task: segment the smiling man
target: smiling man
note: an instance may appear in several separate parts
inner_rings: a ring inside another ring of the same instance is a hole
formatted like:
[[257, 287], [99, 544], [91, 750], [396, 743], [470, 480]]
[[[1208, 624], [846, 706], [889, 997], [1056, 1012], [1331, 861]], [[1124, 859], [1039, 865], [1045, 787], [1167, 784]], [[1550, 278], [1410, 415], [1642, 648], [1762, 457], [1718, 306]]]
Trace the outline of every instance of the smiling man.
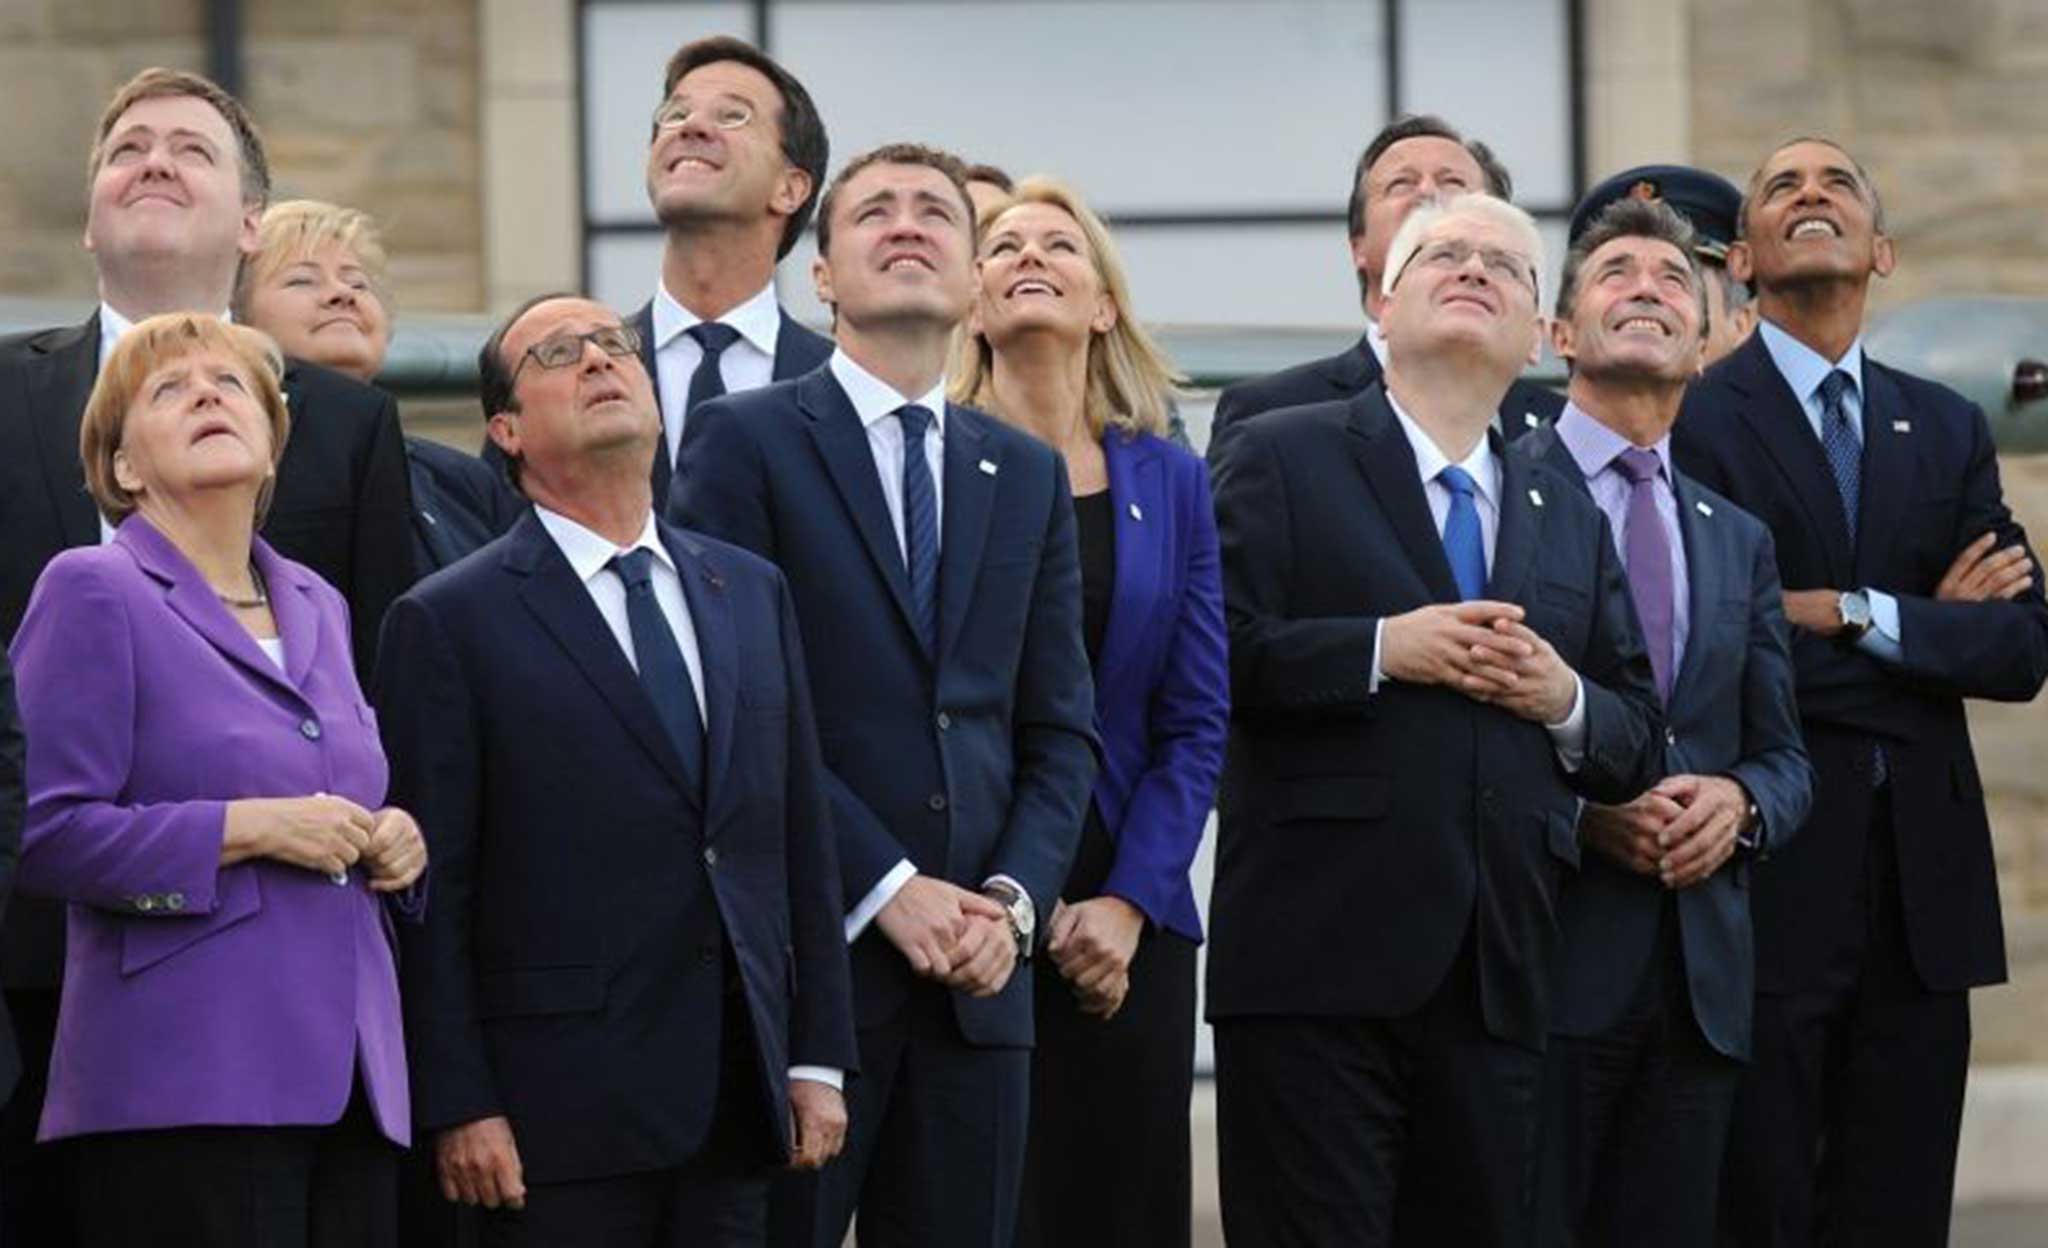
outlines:
[[1749, 179], [1729, 271], [1758, 289], [1759, 332], [1702, 378], [1686, 399], [1674, 440], [1680, 466], [1766, 523], [1776, 544], [1806, 740], [1817, 777], [1814, 813], [1798, 840], [1759, 875], [1754, 892], [1758, 995], [1754, 1065], [1738, 1096], [1722, 1222], [1730, 1242], [1762, 1247], [1819, 1243], [1934, 1245], [1946, 1242], [1970, 1040], [1968, 989], [2006, 978], [1997, 880], [1982, 787], [1967, 729], [1964, 699], [2031, 700], [2048, 677], [2048, 611], [2027, 539], [2003, 501], [1994, 446], [1983, 412], [1948, 389], [1868, 359], [1860, 341], [1869, 287], [1897, 261], [1877, 190], [1862, 166], [1836, 142], [1799, 138], [1772, 151]]
[[1589, 853], [1562, 910], [1564, 935], [1547, 1076], [1538, 1248], [1713, 1248], [1721, 1159], [1738, 1079], [1749, 1054], [1753, 973], [1747, 884], [1752, 862], [1783, 847], [1805, 821], [1813, 776], [1800, 736], [1774, 549], [1760, 522], [1671, 468], [1669, 431], [1708, 341], [1706, 283], [1694, 229], [1666, 203], [1622, 197], [1583, 221], [1564, 263], [1552, 343], [1572, 369], [1568, 403], [1556, 423], [1515, 444], [1584, 488], [1607, 518], [1626, 572], [1666, 710], [1665, 779], [1633, 803], [1585, 806], [1579, 826]]
[[1277, 411], [1245, 423], [1217, 464], [1216, 493], [1232, 666], [1232, 741], [1222, 789], [1207, 1006], [1215, 1028], [1223, 1218], [1232, 1245], [1524, 1245], [1563, 884], [1579, 864], [1578, 799], [1625, 804], [1661, 775], [1661, 728], [1653, 679], [1606, 520], [1575, 482], [1507, 449], [1490, 426], [1503, 393], [1537, 348], [1541, 239], [1527, 214], [1487, 195], [1416, 208], [1391, 242], [1383, 288], [1387, 375], [1353, 399]]
[[671, 517], [769, 557], [789, 576], [810, 661], [847, 910], [863, 1073], [851, 1088], [847, 1153], [816, 1180], [777, 1199], [779, 1248], [838, 1248], [857, 1209], [863, 1242], [1004, 1248], [1015, 1227], [1028, 1115], [1033, 975], [1015, 973], [1033, 954], [1077, 846], [1094, 773], [1092, 688], [1082, 636], [1079, 553], [1066, 476], [1052, 448], [975, 410], [945, 402], [945, 359], [972, 298], [975, 219], [959, 160], [923, 146], [895, 143], [851, 160], [822, 199], [815, 284], [837, 317], [839, 347], [824, 369], [706, 406], [684, 455]]

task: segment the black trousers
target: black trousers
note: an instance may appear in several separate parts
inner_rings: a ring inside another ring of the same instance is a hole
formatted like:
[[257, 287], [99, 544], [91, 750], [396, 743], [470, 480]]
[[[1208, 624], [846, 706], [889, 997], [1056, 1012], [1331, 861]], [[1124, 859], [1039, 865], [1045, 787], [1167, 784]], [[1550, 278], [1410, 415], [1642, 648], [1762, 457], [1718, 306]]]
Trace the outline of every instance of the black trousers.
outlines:
[[920, 981], [900, 1015], [858, 1035], [862, 1071], [848, 1086], [849, 1133], [842, 1154], [816, 1175], [787, 1173], [777, 1178], [770, 1209], [770, 1243], [776, 1248], [840, 1248], [853, 1221], [860, 1248], [1009, 1248], [1017, 1214], [1029, 1105], [1030, 1050], [970, 1047], [959, 1035], [949, 989]]
[[78, 1195], [78, 1243], [84, 1248], [390, 1248], [397, 1243], [396, 1166], [399, 1150], [381, 1135], [359, 1083], [340, 1121], [330, 1126], [177, 1128], [84, 1136], [74, 1142]]
[[1528, 1236], [1543, 1055], [1491, 1036], [1482, 1023], [1469, 939], [1443, 986], [1415, 1013], [1394, 1019], [1240, 1018], [1215, 1022], [1222, 1218], [1230, 1248], [1447, 1248], [1524, 1248]]
[[1145, 930], [1130, 969], [1130, 989], [1118, 1014], [1107, 1022], [1081, 1013], [1071, 988], [1047, 959], [1036, 969], [1036, 1046], [1032, 1058], [1031, 1124], [1015, 1248], [1127, 1248], [1187, 1248], [1191, 1240], [1192, 1192], [1189, 1108], [1192, 1087], [1195, 1026], [1196, 944], [1163, 928]]
[[1666, 894], [1657, 937], [1659, 946], [1632, 1001], [1615, 1025], [1594, 1037], [1552, 1035], [1546, 1057], [1544, 1126], [1539, 1166], [1537, 1243], [1545, 1248], [1713, 1248], [1723, 1153], [1743, 1065], [1712, 1048], [1694, 1019], [1674, 895]]
[[21, 1077], [9, 1101], [0, 1112], [0, 1246], [35, 1245], [39, 1248], [68, 1248], [74, 1241], [75, 1216], [71, 1205], [75, 1184], [70, 1171], [71, 1146], [64, 1141], [42, 1146], [36, 1143], [58, 1013], [59, 990], [53, 989], [9, 989], [5, 995], [22, 1063]]
[[1927, 991], [1913, 966], [1903, 921], [1889, 793], [1881, 789], [1874, 809], [1862, 893], [1863, 930], [1844, 934], [1830, 958], [1826, 980], [1809, 991], [1758, 997], [1753, 1066], [1738, 1095], [1724, 1182], [1721, 1242], [1733, 1248], [1806, 1248], [1810, 1245], [1881, 1245], [1909, 1248], [1947, 1244], [1970, 1040], [1967, 993]]

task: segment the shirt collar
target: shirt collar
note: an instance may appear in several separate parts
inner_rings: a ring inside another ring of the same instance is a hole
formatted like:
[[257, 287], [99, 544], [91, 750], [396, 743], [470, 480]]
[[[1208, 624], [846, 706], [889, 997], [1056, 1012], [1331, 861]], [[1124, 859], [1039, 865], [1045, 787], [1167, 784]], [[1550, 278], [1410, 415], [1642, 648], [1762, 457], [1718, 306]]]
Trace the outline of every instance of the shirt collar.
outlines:
[[1368, 319], [1366, 338], [1369, 348], [1383, 371], [1387, 361], [1387, 342], [1376, 320]]
[[[134, 323], [103, 300], [99, 305], [100, 333], [100, 350], [99, 359], [103, 368], [121, 338], [134, 328]], [[219, 314], [219, 319], [227, 323], [233, 323], [232, 310], [225, 310]]]
[[870, 428], [908, 403], [921, 405], [934, 414], [934, 431], [943, 439], [946, 416], [945, 383], [943, 376], [925, 395], [908, 399], [855, 362], [841, 349], [835, 348], [829, 362], [830, 369], [851, 402], [863, 426]]
[[[576, 521], [535, 503], [538, 519], [561, 551], [580, 580], [588, 584], [622, 550], [608, 539]], [[650, 509], [639, 537], [627, 549], [646, 548], [673, 571], [678, 571], [671, 555], [659, 540], [653, 514]]]
[[[773, 358], [778, 340], [781, 312], [772, 280], [759, 292], [717, 319], [738, 332], [742, 339], [768, 357]], [[704, 320], [672, 298], [663, 284], [658, 283], [652, 306], [653, 350], [664, 350], [676, 337]]]
[[1847, 373], [1860, 398], [1862, 379], [1863, 348], [1860, 334], [1855, 338], [1839, 360], [1831, 362], [1814, 350], [1768, 320], [1759, 318], [1758, 330], [1775, 365], [1801, 403], [1809, 402], [1831, 371], [1839, 369]]
[[[1569, 401], [1555, 423], [1557, 435], [1585, 477], [1589, 479], [1612, 466], [1615, 458], [1634, 444]], [[1670, 437], [1668, 432], [1649, 448], [1656, 457], [1667, 485], [1673, 480], [1673, 467], [1670, 455]]]
[[[1433, 481], [1450, 462], [1428, 433], [1412, 420], [1389, 391], [1387, 395], [1388, 402], [1413, 450], [1421, 479], [1426, 483]], [[1490, 437], [1483, 434], [1471, 452], [1458, 464], [1474, 482], [1479, 493], [1497, 508], [1499, 472]]]

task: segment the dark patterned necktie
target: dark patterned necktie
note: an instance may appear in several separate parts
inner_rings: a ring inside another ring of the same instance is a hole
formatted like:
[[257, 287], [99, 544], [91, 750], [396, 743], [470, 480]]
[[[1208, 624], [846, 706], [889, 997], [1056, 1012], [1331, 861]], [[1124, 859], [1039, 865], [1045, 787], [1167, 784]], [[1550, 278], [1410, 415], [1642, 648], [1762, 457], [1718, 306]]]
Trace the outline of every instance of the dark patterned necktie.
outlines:
[[935, 417], [931, 411], [920, 405], [910, 403], [896, 410], [904, 435], [904, 447], [902, 503], [907, 568], [918, 633], [928, 655], [935, 655], [937, 634], [937, 585], [939, 541], [935, 485], [925, 453], [925, 436]]
[[1854, 383], [1847, 372], [1838, 369], [1829, 373], [1819, 388], [1822, 401], [1822, 443], [1843, 504], [1852, 552], [1856, 542], [1860, 499], [1861, 440], [1851, 423], [1844, 397]]
[[639, 679], [683, 762], [689, 783], [701, 793], [705, 738], [693, 682], [679, 644], [657, 602], [651, 582], [652, 551], [641, 547], [617, 554], [608, 564], [624, 584], [629, 630], [633, 643]]

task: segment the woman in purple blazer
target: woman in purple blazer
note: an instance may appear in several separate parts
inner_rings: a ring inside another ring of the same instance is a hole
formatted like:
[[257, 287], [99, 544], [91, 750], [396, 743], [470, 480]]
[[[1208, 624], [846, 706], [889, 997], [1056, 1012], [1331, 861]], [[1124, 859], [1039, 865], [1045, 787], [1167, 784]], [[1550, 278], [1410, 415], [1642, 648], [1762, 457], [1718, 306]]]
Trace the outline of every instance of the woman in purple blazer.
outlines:
[[163, 315], [138, 324], [110, 355], [82, 419], [81, 448], [87, 482], [114, 536], [103, 545], [64, 552], [43, 571], [11, 650], [28, 750], [28, 812], [18, 887], [69, 902], [68, 956], [40, 1138], [70, 1138], [80, 1183], [79, 1242], [91, 1245], [382, 1245], [395, 1242], [395, 1158], [409, 1139], [408, 1097], [388, 900], [416, 915], [426, 850], [411, 818], [382, 804], [388, 775], [373, 717], [353, 674], [347, 614], [338, 592], [255, 537], [288, 429], [276, 346], [259, 333], [201, 316]]
[[1038, 964], [1031, 1134], [1017, 1242], [1020, 1247], [1135, 1244], [1168, 1248], [1191, 1241], [1191, 1167], [1188, 1113], [1194, 1046], [1196, 951], [1202, 931], [1188, 875], [1212, 804], [1228, 728], [1228, 677], [1217, 540], [1202, 461], [1162, 439], [1175, 374], [1163, 354], [1129, 314], [1128, 284], [1105, 227], [1072, 190], [1045, 179], [1028, 179], [981, 224], [979, 292], [954, 374], [954, 400], [983, 407], [1061, 450], [1072, 485], [1082, 563], [1084, 631], [1096, 683], [1096, 720], [1103, 756], [1079, 850]]

